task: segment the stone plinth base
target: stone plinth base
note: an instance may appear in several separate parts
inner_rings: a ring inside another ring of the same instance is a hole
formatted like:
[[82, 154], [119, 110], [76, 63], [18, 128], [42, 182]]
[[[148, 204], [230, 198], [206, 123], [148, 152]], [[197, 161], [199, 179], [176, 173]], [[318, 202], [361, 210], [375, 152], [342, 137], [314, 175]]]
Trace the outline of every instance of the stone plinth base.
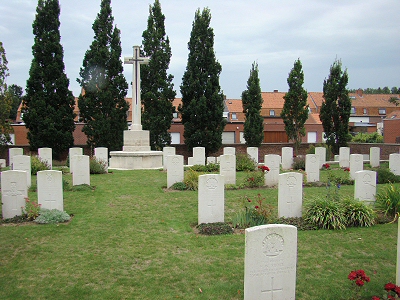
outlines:
[[157, 169], [163, 167], [163, 151], [139, 151], [135, 152], [121, 151], [110, 151], [110, 164], [109, 169], [135, 170], [140, 169]]
[[141, 151], [139, 152], [146, 151], [150, 151], [150, 142], [149, 131], [147, 130], [125, 130], [123, 134], [123, 140], [124, 142], [123, 151], [134, 152]]

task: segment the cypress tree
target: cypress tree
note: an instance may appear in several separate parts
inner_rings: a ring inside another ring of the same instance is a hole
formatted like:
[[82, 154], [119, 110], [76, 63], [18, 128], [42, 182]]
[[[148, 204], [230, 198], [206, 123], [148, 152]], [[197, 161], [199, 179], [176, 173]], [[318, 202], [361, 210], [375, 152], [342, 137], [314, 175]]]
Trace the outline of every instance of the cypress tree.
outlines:
[[294, 141], [295, 154], [297, 152], [299, 145], [300, 147], [302, 137], [305, 136], [305, 127], [304, 125], [308, 118], [308, 106], [307, 102], [308, 92], [303, 88], [304, 78], [304, 74], [302, 70], [302, 65], [300, 59], [295, 61], [294, 66], [289, 74], [287, 81], [289, 88], [288, 92], [284, 96], [285, 100], [281, 115], [285, 125], [285, 130], [289, 139]]
[[106, 147], [110, 150], [121, 150], [123, 143], [123, 131], [127, 129], [127, 113], [129, 106], [125, 99], [128, 89], [128, 85], [123, 75], [123, 66], [120, 58], [122, 53], [120, 38], [120, 32], [118, 28], [113, 26], [113, 21], [112, 10], [110, 4], [111, 0], [102, 0], [100, 10], [93, 24], [94, 38], [89, 50], [86, 51], [80, 73], [80, 79], [77, 79], [83, 91], [79, 98], [78, 104], [80, 112], [80, 120], [84, 122], [83, 132], [87, 135], [88, 140], [88, 144], [92, 149], [96, 147]]
[[226, 123], [223, 117], [223, 111], [224, 107], [223, 102], [224, 98], [219, 83], [219, 76], [222, 69], [220, 63], [216, 60], [213, 47], [214, 43], [214, 36], [213, 29], [209, 27], [211, 18], [210, 10], [206, 7], [201, 13], [199, 8], [195, 14], [195, 19], [193, 23], [190, 39], [188, 45], [189, 52], [186, 70], [183, 76], [182, 83], [180, 88], [182, 96], [182, 104], [179, 109], [182, 115], [182, 122], [184, 126], [184, 133], [185, 143], [190, 150], [194, 147], [205, 147], [206, 155], [218, 150], [222, 144], [222, 133]]
[[243, 112], [245, 113], [246, 119], [244, 125], [244, 137], [246, 141], [247, 146], [254, 147], [259, 147], [263, 140], [263, 118], [261, 115], [261, 110], [263, 101], [261, 93], [260, 82], [258, 75], [259, 71], [258, 69], [258, 65], [254, 62], [251, 69], [249, 78], [247, 82], [247, 88], [242, 94], [242, 100]]
[[342, 67], [341, 61], [335, 60], [330, 69], [330, 74], [328, 78], [324, 80], [323, 87], [323, 100], [320, 111], [320, 117], [325, 133], [326, 143], [331, 147], [333, 154], [338, 154], [339, 148], [347, 146], [347, 143], [349, 135], [349, 121], [351, 109], [351, 101], [347, 87], [348, 81], [347, 69], [343, 72], [341, 67]]
[[147, 28], [142, 34], [143, 40], [143, 48], [144, 56], [150, 57], [150, 61], [148, 65], [141, 65], [141, 88], [143, 109], [142, 116], [142, 121], [143, 129], [150, 131], [150, 145], [153, 150], [160, 150], [165, 146], [171, 144], [171, 136], [168, 131], [171, 126], [174, 109], [172, 103], [177, 93], [173, 90], [172, 75], [167, 74], [172, 53], [169, 40], [166, 36], [164, 23], [165, 17], [162, 13], [159, 0], [156, 0], [152, 7], [150, 4]]
[[74, 141], [73, 134], [75, 127], [74, 119], [75, 115], [73, 111], [75, 103], [73, 95], [69, 88], [69, 80], [65, 73], [65, 66], [63, 60], [63, 48], [60, 42], [59, 22], [60, 8], [58, 0], [39, 0], [36, 11], [36, 17], [33, 23], [34, 44], [32, 48], [33, 56], [26, 88], [26, 96], [24, 100], [24, 110], [23, 119], [26, 125], [29, 130], [28, 135], [31, 150], [36, 150], [41, 147], [49, 147], [53, 149], [53, 154], [56, 158], [62, 153], [72, 146]]
[[9, 116], [10, 120], [16, 120], [18, 109], [22, 101], [23, 95], [22, 97], [23, 91], [22, 87], [18, 86], [19, 85], [11, 84], [13, 85], [9, 86], [7, 91], [12, 99], [12, 105]]
[[1, 41], [0, 42], [0, 154], [3, 155], [3, 151], [7, 148], [5, 148], [11, 141], [10, 133], [13, 131], [9, 123], [9, 116], [11, 108], [12, 102], [10, 95], [7, 91], [7, 87], [6, 80], [9, 75], [8, 63], [5, 50]]

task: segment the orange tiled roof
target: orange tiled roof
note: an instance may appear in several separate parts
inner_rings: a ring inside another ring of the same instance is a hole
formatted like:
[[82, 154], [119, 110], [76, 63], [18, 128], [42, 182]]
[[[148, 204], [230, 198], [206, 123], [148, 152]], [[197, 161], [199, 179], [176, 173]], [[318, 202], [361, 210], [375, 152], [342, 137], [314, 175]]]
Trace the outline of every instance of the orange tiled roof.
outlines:
[[285, 96], [286, 92], [279, 92], [275, 91], [273, 92], [263, 92], [261, 93], [263, 100], [262, 109], [279, 109], [283, 108], [284, 103], [284, 99], [283, 97]]
[[238, 99], [227, 99], [225, 100], [224, 101], [226, 106], [229, 112], [243, 112], [242, 100]]
[[397, 111], [394, 111], [387, 115], [385, 120], [387, 120], [400, 119], [400, 110], [395, 110]]
[[383, 107], [381, 108], [390, 107], [396, 107], [396, 105], [392, 103], [388, 102], [390, 98], [395, 97], [399, 98], [399, 95], [389, 94], [362, 94], [361, 97], [359, 93], [350, 93], [349, 95], [351, 98], [352, 102], [352, 106], [357, 107], [361, 107], [365, 108], [372, 107]]

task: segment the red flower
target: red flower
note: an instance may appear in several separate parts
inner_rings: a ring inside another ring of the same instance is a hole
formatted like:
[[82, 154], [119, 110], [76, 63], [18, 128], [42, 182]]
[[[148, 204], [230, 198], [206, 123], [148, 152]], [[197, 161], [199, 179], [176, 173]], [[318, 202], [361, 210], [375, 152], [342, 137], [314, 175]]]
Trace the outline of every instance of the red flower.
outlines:
[[396, 286], [393, 290], [397, 295], [398, 296], [400, 297], [400, 287], [398, 286]]
[[259, 207], [260, 206], [255, 206], [255, 209], [258, 209]]
[[350, 272], [350, 274], [348, 275], [348, 279], [351, 280], [355, 280], [357, 277], [356, 271], [354, 271]]
[[364, 281], [360, 279], [357, 279], [355, 283], [357, 284], [355, 285], [362, 286], [364, 285]]
[[350, 168], [347, 167], [345, 168], [344, 169], [345, 172], [350, 172]]
[[373, 296], [371, 300], [381, 300], [379, 297], [375, 296]]
[[388, 295], [388, 300], [395, 300], [395, 297], [391, 295]]
[[396, 287], [396, 285], [390, 282], [386, 284], [384, 288], [386, 291], [390, 291], [395, 289]]
[[252, 202], [252, 200], [250, 199], [246, 199], [249, 201], [247, 202]]

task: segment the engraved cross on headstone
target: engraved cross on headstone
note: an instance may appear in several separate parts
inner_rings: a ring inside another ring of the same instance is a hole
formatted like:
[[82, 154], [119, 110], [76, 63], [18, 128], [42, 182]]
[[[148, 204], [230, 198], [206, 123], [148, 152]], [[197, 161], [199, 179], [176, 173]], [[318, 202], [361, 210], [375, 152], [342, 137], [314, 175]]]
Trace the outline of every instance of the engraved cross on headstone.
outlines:
[[25, 190], [21, 189], [18, 189], [18, 187], [17, 182], [11, 182], [9, 186], [10, 188], [6, 190], [5, 188], [2, 194], [4, 198], [5, 197], [10, 197], [13, 199], [12, 202], [12, 211], [17, 211], [17, 212], [22, 208], [18, 207], [18, 197], [26, 197], [26, 193]]
[[140, 46], [133, 46], [133, 57], [124, 57], [124, 64], [133, 64], [132, 91], [132, 123], [131, 130], [142, 130], [141, 119], [141, 104], [140, 73], [140, 64], [149, 64], [149, 57], [140, 57]]
[[[261, 293], [267, 297], [263, 299], [273, 300], [276, 299], [281, 299], [279, 296], [282, 293], [283, 289], [281, 288], [274, 287], [274, 277], [271, 277], [270, 285], [271, 286], [266, 289], [261, 290]], [[278, 296], [277, 297], [274, 298], [274, 296]]]

